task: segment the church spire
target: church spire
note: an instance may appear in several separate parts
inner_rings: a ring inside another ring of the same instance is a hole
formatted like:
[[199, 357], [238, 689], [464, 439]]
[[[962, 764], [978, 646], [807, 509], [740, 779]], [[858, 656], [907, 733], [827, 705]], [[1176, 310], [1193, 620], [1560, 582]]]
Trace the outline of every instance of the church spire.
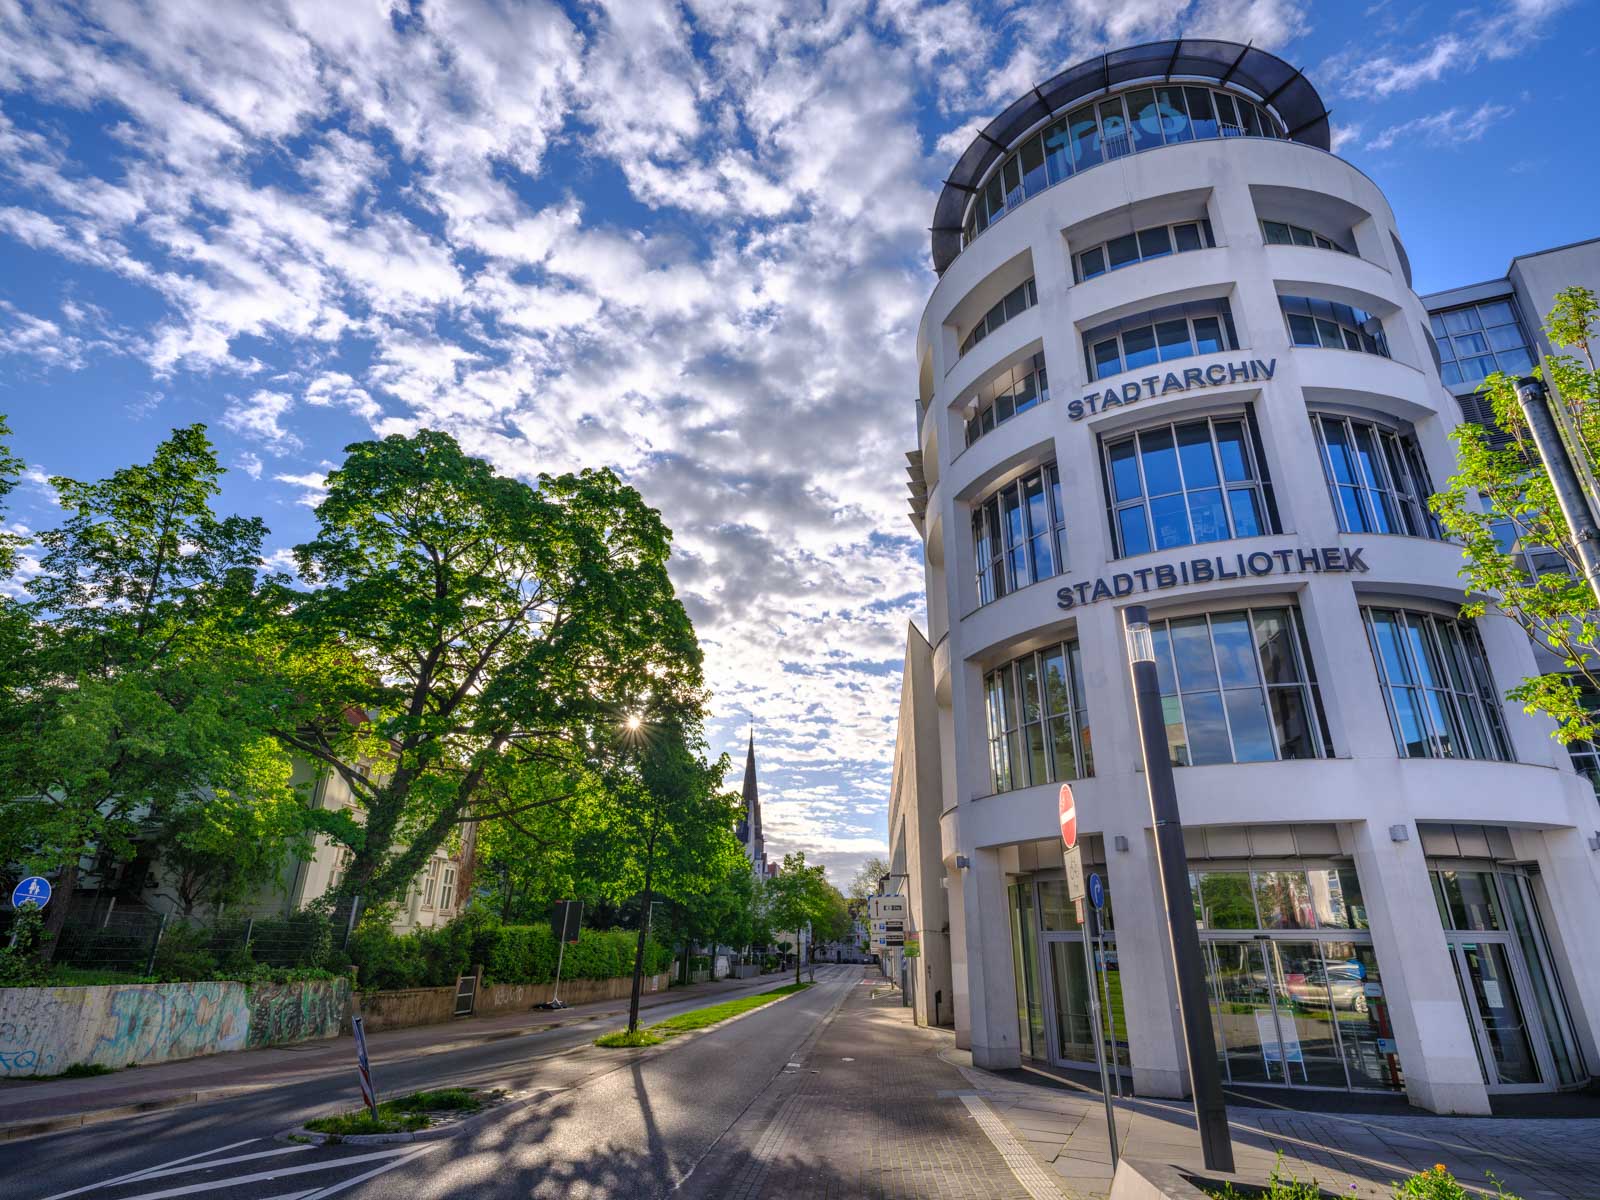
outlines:
[[744, 815], [743, 824], [747, 850], [754, 865], [760, 870], [765, 871], [765, 857], [760, 804], [754, 755], [753, 726], [749, 738], [742, 793], [744, 802]]

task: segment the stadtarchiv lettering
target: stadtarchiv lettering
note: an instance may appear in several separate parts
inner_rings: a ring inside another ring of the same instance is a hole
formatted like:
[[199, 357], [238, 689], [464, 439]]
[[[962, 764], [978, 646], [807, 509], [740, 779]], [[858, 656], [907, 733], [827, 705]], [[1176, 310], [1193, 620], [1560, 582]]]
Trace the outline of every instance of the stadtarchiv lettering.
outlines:
[[1067, 412], [1070, 420], [1081, 420], [1084, 416], [1176, 391], [1181, 392], [1197, 387], [1211, 387], [1234, 383], [1258, 382], [1273, 379], [1277, 362], [1274, 358], [1267, 360], [1249, 360], [1233, 363], [1216, 363], [1204, 368], [1192, 367], [1179, 372], [1158, 373], [1122, 384], [1120, 388], [1093, 392], [1068, 403]]

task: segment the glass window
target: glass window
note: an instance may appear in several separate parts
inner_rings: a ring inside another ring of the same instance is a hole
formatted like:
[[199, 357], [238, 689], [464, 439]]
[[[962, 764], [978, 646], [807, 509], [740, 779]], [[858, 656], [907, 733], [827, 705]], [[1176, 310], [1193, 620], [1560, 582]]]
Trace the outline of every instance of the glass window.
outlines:
[[1184, 91], [1194, 136], [1198, 138], [1214, 138], [1218, 136], [1217, 123], [1212, 104], [1210, 90], [1200, 87], [1186, 87]]
[[1049, 398], [1048, 380], [1043, 353], [1038, 353], [1013, 368], [1001, 372], [980, 388], [976, 396], [977, 406], [972, 415], [965, 420], [965, 442], [968, 447], [984, 434], [1014, 415], [1027, 411]]
[[1439, 539], [1443, 535], [1426, 503], [1432, 491], [1415, 437], [1371, 422], [1328, 414], [1314, 414], [1312, 419], [1322, 457], [1325, 476], [1341, 530], [1348, 533], [1394, 533]]
[[960, 346], [960, 354], [964, 355], [985, 338], [1011, 319], [1027, 309], [1037, 304], [1037, 291], [1034, 280], [1030, 278], [1009, 293], [999, 302], [989, 309], [982, 319], [978, 320]]
[[1110, 483], [1109, 512], [1118, 558], [1162, 548], [1277, 532], [1270, 494], [1270, 484], [1261, 468], [1247, 417], [1206, 418], [1145, 429], [1105, 442], [1106, 474]]
[[1357, 873], [1353, 867], [1332, 868], [1312, 869], [1307, 872], [1309, 897], [1317, 925], [1323, 928], [1368, 929], [1368, 920]]
[[1058, 574], [1064, 567], [1064, 516], [1061, 510], [1059, 474], [1053, 462], [1002, 487], [975, 505], [972, 518], [974, 554], [979, 604], [986, 604], [1019, 588]]
[[1500, 709], [1500, 698], [1490, 675], [1487, 657], [1475, 627], [1470, 623], [1425, 612], [1374, 607], [1362, 609], [1398, 749], [1402, 756], [1513, 760]]
[[1140, 261], [1140, 253], [1137, 235], [1129, 234], [1111, 240], [1106, 245], [1107, 259], [1109, 268], [1114, 269]]
[[1167, 143], [1192, 141], [1195, 135], [1187, 113], [1182, 88], [1156, 88], [1158, 107]]
[[1138, 231], [1139, 252], [1142, 260], [1169, 255], [1174, 252], [1170, 233], [1168, 227], [1160, 226]]
[[1173, 766], [1326, 756], [1329, 752], [1326, 722], [1296, 608], [1247, 609], [1151, 623]]
[[1432, 314], [1430, 322], [1442, 359], [1441, 376], [1447, 387], [1458, 388], [1470, 387], [1496, 371], [1515, 377], [1526, 374], [1533, 369], [1535, 359], [1513, 304], [1508, 300], [1495, 300]]
[[1192, 221], [1181, 224], [1150, 227], [1112, 239], [1103, 245], [1090, 248], [1078, 253], [1076, 258], [1079, 281], [1087, 280], [1107, 270], [1115, 269], [1146, 260], [1204, 248], [1211, 243], [1209, 223]]
[[[1379, 321], [1366, 312], [1348, 305], [1314, 298], [1280, 295], [1280, 305], [1288, 323], [1291, 343], [1296, 346], [1304, 346], [1341, 349], [1356, 349], [1388, 357], [1389, 349]], [[1369, 326], [1375, 332], [1366, 332]]]
[[1130, 371], [1159, 361], [1154, 325], [1143, 325], [1125, 331], [1122, 336], [1124, 368]]
[[1196, 899], [1198, 924], [1201, 928], [1213, 930], [1253, 930], [1259, 928], [1250, 876], [1247, 871], [1205, 871], [1191, 877], [1191, 885]]
[[1239, 348], [1227, 299], [1221, 298], [1172, 306], [1132, 316], [1088, 331], [1083, 334], [1086, 358], [1091, 376], [1095, 379], [1169, 360]]
[[1093, 278], [1103, 273], [1108, 269], [1106, 263], [1106, 256], [1104, 247], [1096, 247], [1082, 253], [1079, 257], [1081, 275], [1083, 279]]
[[996, 793], [1016, 788], [1087, 777], [1094, 772], [1078, 642], [1068, 641], [1045, 648], [1001, 667], [984, 677], [993, 788]]
[[1101, 162], [1099, 129], [1092, 104], [1073, 111], [1068, 118], [1069, 132], [1072, 148], [1073, 166], [1075, 173]]
[[1122, 97], [1115, 97], [1099, 103], [1099, 110], [1104, 148], [1107, 158], [1117, 158], [1132, 152], [1132, 146], [1123, 109]]
[[1259, 870], [1254, 873], [1255, 896], [1262, 929], [1305, 929], [1315, 927], [1306, 874], [1304, 870]]
[[1020, 153], [1023, 189], [1025, 196], [1032, 197], [1048, 187], [1048, 175], [1045, 167], [1043, 142], [1038, 134], [1024, 143]]
[[1200, 226], [1196, 223], [1175, 225], [1172, 229], [1177, 252], [1186, 252], [1203, 248], [1204, 243], [1202, 239]]

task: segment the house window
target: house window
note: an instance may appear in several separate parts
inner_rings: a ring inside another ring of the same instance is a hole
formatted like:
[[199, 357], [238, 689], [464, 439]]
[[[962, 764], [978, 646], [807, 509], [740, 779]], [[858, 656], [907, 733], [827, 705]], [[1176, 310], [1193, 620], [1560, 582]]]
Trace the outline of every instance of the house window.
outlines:
[[1514, 761], [1502, 720], [1499, 697], [1490, 672], [1487, 656], [1476, 628], [1467, 622], [1420, 611], [1371, 607], [1362, 610], [1398, 750], [1402, 756], [1481, 759]]
[[1005, 485], [976, 506], [973, 513], [973, 539], [980, 606], [1022, 587], [1060, 573], [1064, 569], [1065, 523], [1058, 469], [1053, 462]]
[[1089, 377], [1094, 380], [1180, 358], [1238, 349], [1239, 344], [1227, 298], [1217, 298], [1147, 311], [1084, 332], [1083, 343]]
[[1572, 576], [1576, 570], [1561, 551], [1547, 547], [1528, 544], [1516, 522], [1507, 517], [1493, 517], [1487, 524], [1501, 552], [1512, 558], [1520, 569], [1530, 578], [1550, 574]]
[[1031, 277], [1009, 293], [980, 319], [962, 342], [959, 353], [963, 356], [985, 338], [1007, 322], [1038, 303], [1035, 282]]
[[1280, 306], [1287, 321], [1291, 343], [1298, 347], [1345, 349], [1390, 357], [1390, 352], [1380, 321], [1365, 311], [1342, 302], [1280, 294]]
[[1281, 532], [1251, 412], [1160, 425], [1103, 441], [1104, 470], [1111, 527], [1116, 557], [1127, 557], [1165, 548]]
[[965, 422], [965, 443], [969, 446], [979, 438], [1010, 418], [1028, 410], [1049, 399], [1048, 380], [1043, 353], [1037, 353], [1018, 366], [1002, 372], [978, 391], [976, 411]]
[[438, 865], [436, 862], [430, 869], [423, 886], [422, 904], [423, 908], [433, 908], [435, 903], [438, 869]]
[[1330, 752], [1326, 722], [1298, 610], [1289, 606], [1233, 611], [1151, 622], [1171, 762], [1178, 766], [1324, 757]]
[[456, 870], [454, 866], [445, 866], [443, 870], [439, 906], [445, 909], [455, 908], [456, 904], [455, 886]]
[[1446, 386], [1454, 389], [1475, 387], [1489, 374], [1498, 371], [1515, 378], [1528, 374], [1534, 366], [1534, 358], [1510, 299], [1501, 299], [1447, 310], [1430, 315], [1430, 330], [1439, 353], [1441, 377]]
[[1116, 269], [1151, 259], [1216, 246], [1209, 220], [1194, 221], [1141, 229], [1082, 251], [1074, 257], [1079, 283]]
[[1341, 530], [1348, 533], [1390, 533], [1439, 539], [1442, 534], [1426, 502], [1432, 491], [1419, 447], [1412, 436], [1371, 422], [1328, 414], [1317, 414], [1312, 417], [1325, 475]]
[[1348, 254], [1352, 252], [1329, 238], [1302, 227], [1281, 222], [1263, 220], [1262, 225], [1265, 243], [1270, 244], [1294, 245], [1327, 249]]
[[993, 791], [997, 793], [1039, 784], [1093, 776], [1091, 744], [1078, 642], [1068, 641], [1037, 651], [1005, 665], [985, 676], [985, 699]]

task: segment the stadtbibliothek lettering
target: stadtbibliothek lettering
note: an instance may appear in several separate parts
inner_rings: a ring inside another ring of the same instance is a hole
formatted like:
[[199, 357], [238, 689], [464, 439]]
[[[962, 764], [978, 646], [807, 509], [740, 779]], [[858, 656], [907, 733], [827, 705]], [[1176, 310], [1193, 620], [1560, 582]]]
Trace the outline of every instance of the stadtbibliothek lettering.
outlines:
[[1058, 607], [1065, 610], [1103, 600], [1193, 584], [1205, 584], [1253, 576], [1333, 572], [1367, 572], [1363, 547], [1302, 549], [1297, 547], [1203, 558], [1194, 558], [1112, 574], [1109, 584], [1104, 577], [1069, 585], [1057, 589]]
[[1276, 366], [1276, 358], [1267, 360], [1248, 360], [1232, 363], [1215, 363], [1205, 368], [1189, 367], [1179, 373], [1175, 371], [1153, 374], [1136, 381], [1125, 382], [1120, 388], [1090, 393], [1067, 404], [1068, 419], [1076, 421], [1087, 415], [1176, 391], [1181, 392], [1196, 387], [1211, 387], [1234, 383], [1258, 382], [1272, 379]]

